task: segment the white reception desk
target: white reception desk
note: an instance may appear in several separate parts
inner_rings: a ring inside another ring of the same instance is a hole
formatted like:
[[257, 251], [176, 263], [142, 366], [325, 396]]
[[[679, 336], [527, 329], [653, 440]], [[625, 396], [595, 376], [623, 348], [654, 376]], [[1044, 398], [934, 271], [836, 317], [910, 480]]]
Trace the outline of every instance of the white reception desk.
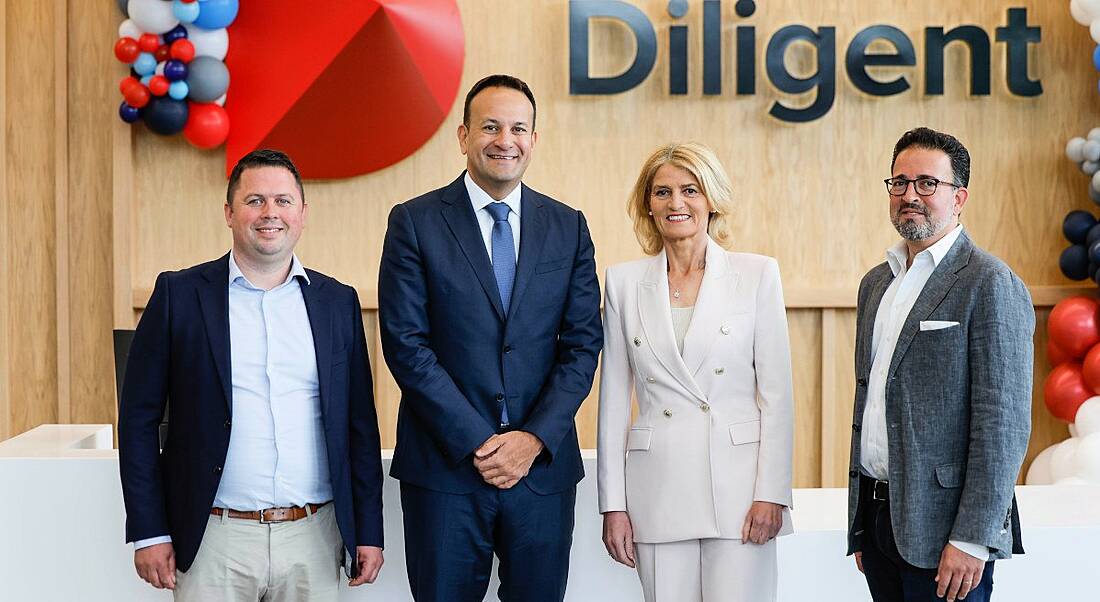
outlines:
[[[0, 444], [0, 600], [5, 602], [116, 601], [170, 600], [170, 593], [151, 589], [134, 574], [132, 546], [124, 543], [124, 516], [117, 461], [110, 425], [44, 425]], [[1022, 486], [1016, 487], [1027, 554], [997, 564], [994, 592], [998, 602], [1094, 599], [1100, 540], [1100, 486], [1078, 487]], [[796, 534], [779, 539], [780, 601], [870, 601], [863, 580], [845, 553], [846, 489], [803, 489], [794, 491]], [[578, 486], [574, 538], [567, 601], [640, 601], [640, 589], [634, 572], [610, 560], [600, 540], [602, 523], [596, 509], [595, 452], [587, 451], [584, 459], [587, 476]], [[384, 494], [386, 547], [386, 563], [376, 584], [354, 589], [343, 588], [341, 600], [405, 601], [411, 599], [405, 577], [398, 482], [386, 477]], [[487, 600], [496, 600], [494, 580]], [[383, 455], [388, 473], [389, 453]]]

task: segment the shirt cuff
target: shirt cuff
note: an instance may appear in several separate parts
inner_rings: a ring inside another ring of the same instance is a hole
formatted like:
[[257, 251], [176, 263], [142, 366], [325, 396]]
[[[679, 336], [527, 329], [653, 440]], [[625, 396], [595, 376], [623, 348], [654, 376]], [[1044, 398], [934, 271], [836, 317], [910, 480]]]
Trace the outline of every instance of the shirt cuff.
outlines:
[[141, 549], [163, 543], [171, 543], [172, 541], [171, 537], [167, 535], [139, 540], [134, 542], [134, 548], [135, 552]]
[[953, 540], [950, 540], [949, 543], [961, 551], [967, 554], [983, 561], [988, 561], [990, 555], [988, 547], [980, 544]]

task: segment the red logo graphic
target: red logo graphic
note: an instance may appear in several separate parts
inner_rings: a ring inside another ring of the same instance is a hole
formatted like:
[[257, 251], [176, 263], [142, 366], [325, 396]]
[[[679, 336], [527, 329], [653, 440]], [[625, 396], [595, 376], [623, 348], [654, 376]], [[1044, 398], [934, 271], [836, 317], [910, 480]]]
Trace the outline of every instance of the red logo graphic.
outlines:
[[230, 50], [225, 60], [234, 81], [225, 107], [233, 123], [226, 147], [227, 172], [246, 153], [261, 147], [279, 148], [291, 156], [305, 178], [349, 178], [382, 169], [410, 155], [433, 135], [453, 106], [461, 76], [464, 56], [464, 33], [455, 0], [327, 0], [321, 3], [296, 0], [242, 1], [238, 17], [230, 28]]

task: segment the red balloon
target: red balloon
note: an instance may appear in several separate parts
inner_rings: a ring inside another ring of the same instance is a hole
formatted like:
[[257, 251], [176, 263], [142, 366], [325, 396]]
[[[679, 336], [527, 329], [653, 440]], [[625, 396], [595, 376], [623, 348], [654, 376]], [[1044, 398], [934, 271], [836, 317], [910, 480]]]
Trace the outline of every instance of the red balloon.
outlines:
[[213, 103], [190, 103], [188, 120], [183, 131], [185, 138], [196, 147], [204, 149], [213, 149], [223, 144], [229, 134], [229, 117], [223, 107]]
[[131, 64], [137, 59], [141, 51], [138, 41], [130, 37], [122, 37], [116, 43], [114, 47], [114, 52], [117, 59], [122, 63]]
[[1088, 388], [1095, 394], [1100, 388], [1100, 344], [1092, 348], [1086, 355], [1082, 365], [1082, 374]]
[[1054, 368], [1048, 376], [1044, 385], [1044, 400], [1048, 409], [1055, 417], [1067, 422], [1073, 422], [1078, 409], [1086, 400], [1094, 395], [1086, 383], [1082, 373], [1082, 364], [1075, 362], [1067, 362]]
[[170, 50], [170, 57], [185, 63], [190, 63], [193, 59], [195, 55], [195, 49], [193, 43], [187, 39], [179, 39], [172, 43]]
[[166, 61], [170, 58], [170, 47], [167, 45], [160, 45], [154, 53], [154, 57], [158, 63]]
[[128, 90], [136, 86], [141, 86], [140, 81], [136, 78], [132, 76], [126, 76], [120, 80], [119, 85], [119, 89], [121, 93], [125, 96]]
[[124, 91], [123, 95], [127, 103], [134, 107], [141, 108], [148, 104], [150, 97], [149, 89], [139, 83], [137, 86], [133, 86]]
[[160, 45], [160, 38], [157, 34], [151, 33], [143, 33], [139, 38], [138, 43], [141, 51], [152, 53], [155, 52]]
[[162, 75], [154, 75], [150, 80], [148, 84], [149, 91], [156, 96], [163, 96], [169, 92], [170, 82]]
[[1063, 363], [1074, 359], [1070, 354], [1059, 347], [1052, 341], [1048, 340], [1046, 344], [1047, 357], [1050, 364], [1053, 367]]
[[1095, 345], [1100, 341], [1100, 304], [1094, 299], [1082, 296], [1074, 296], [1063, 300], [1054, 307], [1048, 319], [1049, 338], [1058, 347], [1076, 359], [1081, 358]]
[[197, 0], [181, 0], [182, 3], [192, 3], [196, 1]]

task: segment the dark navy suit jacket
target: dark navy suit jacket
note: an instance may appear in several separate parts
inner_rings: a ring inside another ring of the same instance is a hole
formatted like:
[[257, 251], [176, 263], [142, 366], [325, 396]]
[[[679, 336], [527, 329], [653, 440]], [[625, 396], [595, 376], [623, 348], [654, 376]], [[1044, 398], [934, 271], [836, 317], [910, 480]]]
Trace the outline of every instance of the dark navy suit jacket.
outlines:
[[[172, 537], [178, 569], [186, 572], [196, 556], [215, 497], [230, 439], [232, 399], [228, 307], [228, 256], [184, 270], [160, 274], [134, 336], [126, 371], [119, 416], [119, 461], [126, 512], [126, 541], [135, 541], [167, 534]], [[354, 560], [356, 545], [383, 546], [380, 444], [373, 398], [372, 381], [358, 297], [354, 289], [322, 274], [307, 269], [312, 284], [300, 283], [313, 335], [334, 507], [344, 546]], [[158, 452], [158, 429], [167, 399], [172, 399], [165, 450]]]
[[599, 289], [590, 235], [583, 214], [523, 185], [521, 197], [520, 248], [509, 314], [504, 313], [492, 267], [462, 176], [449, 185], [394, 207], [390, 215], [379, 275], [380, 334], [387, 364], [403, 392], [391, 475], [411, 485], [449, 493], [468, 493], [484, 482], [472, 463], [472, 453], [499, 429], [502, 403], [506, 403], [512, 427], [536, 435], [546, 447], [522, 482], [538, 494], [558, 493], [572, 487], [584, 476], [573, 417], [590, 390], [602, 341]]

